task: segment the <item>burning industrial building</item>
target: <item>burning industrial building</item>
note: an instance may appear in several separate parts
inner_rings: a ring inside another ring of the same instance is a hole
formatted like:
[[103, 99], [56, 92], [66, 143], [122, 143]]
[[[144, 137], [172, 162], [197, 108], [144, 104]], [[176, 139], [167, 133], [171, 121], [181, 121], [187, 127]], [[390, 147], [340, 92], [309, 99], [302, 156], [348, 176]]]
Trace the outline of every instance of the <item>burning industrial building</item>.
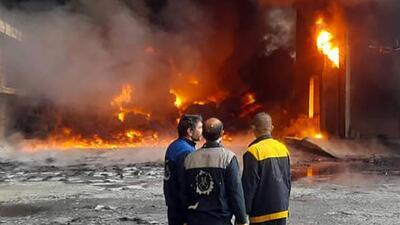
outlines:
[[[184, 113], [202, 113], [205, 117], [218, 116], [227, 124], [227, 131], [230, 135], [246, 133], [248, 120], [257, 111], [270, 111], [277, 123], [275, 133], [280, 136], [315, 137], [329, 136], [351, 138], [381, 136], [396, 137], [398, 132], [397, 95], [394, 87], [396, 63], [385, 66], [385, 76], [376, 76], [383, 63], [388, 63], [394, 54], [379, 54], [384, 42], [391, 38], [394, 43], [395, 36], [383, 30], [388, 19], [372, 16], [368, 17], [375, 24], [369, 24], [354, 12], [386, 11], [388, 3], [350, 1], [289, 1], [285, 2], [263, 1], [231, 1], [227, 2], [191, 1], [183, 3], [178, 1], [58, 1], [5, 1], [2, 11], [5, 18], [11, 18], [20, 33], [19, 40], [3, 45], [3, 63], [8, 75], [4, 81], [19, 91], [9, 101], [9, 119], [6, 135], [20, 134], [32, 144], [39, 147], [78, 147], [109, 148], [161, 144], [173, 134], [177, 118]], [[385, 96], [385, 101], [372, 97], [366, 87], [377, 84], [379, 78], [380, 88], [376, 87], [375, 96]], [[370, 59], [376, 63], [367, 66], [361, 63]], [[377, 109], [365, 111], [365, 107]]]
[[[257, 112], [265, 111], [271, 114], [274, 122], [274, 136], [285, 141], [291, 149], [294, 179], [299, 179], [293, 195], [294, 208], [292, 224], [318, 223], [327, 224], [351, 223], [361, 224], [357, 209], [365, 204], [358, 200], [360, 193], [369, 192], [367, 201], [383, 204], [387, 199], [378, 193], [381, 187], [371, 190], [354, 190], [346, 185], [340, 186], [341, 196], [355, 196], [349, 207], [355, 209], [350, 212], [339, 209], [346, 201], [335, 197], [333, 205], [326, 205], [330, 196], [318, 195], [318, 187], [336, 196], [336, 190], [331, 190], [328, 182], [321, 185], [323, 178], [333, 178], [341, 185], [349, 181], [347, 174], [360, 170], [369, 174], [366, 180], [383, 182], [391, 193], [399, 193], [392, 185], [399, 180], [381, 180], [378, 175], [396, 174], [396, 156], [400, 134], [399, 81], [398, 51], [400, 31], [396, 24], [400, 10], [400, 4], [394, 0], [153, 0], [2, 0], [0, 5], [0, 134], [3, 143], [10, 144], [15, 151], [0, 154], [0, 187], [13, 182], [39, 182], [50, 187], [56, 182], [66, 185], [82, 185], [88, 206], [75, 218], [69, 207], [73, 204], [63, 202], [68, 215], [65, 224], [100, 222], [89, 216], [101, 210], [103, 223], [117, 224], [129, 221], [136, 223], [162, 224], [166, 221], [160, 197], [160, 178], [163, 172], [159, 164], [147, 162], [161, 160], [166, 146], [176, 135], [177, 120], [184, 114], [201, 114], [204, 118], [217, 117], [223, 121], [225, 132], [223, 143], [240, 155], [250, 140], [249, 121]], [[119, 209], [147, 213], [150, 218], [128, 214], [115, 220], [116, 210], [103, 204], [120, 204]], [[34, 224], [46, 221], [42, 213], [52, 204], [43, 203], [40, 207], [27, 211], [37, 214]], [[309, 196], [315, 197], [321, 205], [309, 210], [318, 212], [318, 218], [298, 208], [308, 208]], [[124, 204], [114, 199], [127, 197], [144, 202], [143, 208]], [[14, 212], [24, 208], [5, 208], [0, 204], [0, 223]], [[373, 217], [376, 224], [384, 224], [383, 218], [367, 211], [365, 218]], [[387, 214], [389, 224], [395, 224], [398, 214]], [[116, 194], [111, 200], [104, 200], [108, 190]], [[84, 195], [71, 189], [66, 196]], [[14, 201], [0, 197], [0, 203]], [[49, 223], [64, 224], [58, 218]]]
[[[246, 131], [248, 118], [255, 112], [264, 109], [275, 113], [276, 117], [284, 115], [281, 121], [297, 116], [298, 112], [289, 110], [288, 106], [293, 104], [294, 91], [294, 26], [295, 12], [292, 8], [284, 9], [267, 9], [254, 2], [240, 1], [214, 3], [208, 2], [158, 2], [144, 1], [138, 4], [127, 1], [102, 1], [94, 3], [90, 1], [69, 1], [63, 4], [40, 3], [33, 1], [21, 2], [16, 4], [11, 1], [6, 12], [14, 17], [24, 34], [23, 40], [8, 48], [7, 66], [11, 74], [10, 81], [21, 93], [12, 102], [9, 134], [18, 133], [43, 147], [118, 147], [157, 144], [174, 132], [177, 118], [184, 113], [197, 112], [207, 117], [215, 115], [226, 121], [228, 135]], [[282, 122], [282, 128], [289, 125]]]

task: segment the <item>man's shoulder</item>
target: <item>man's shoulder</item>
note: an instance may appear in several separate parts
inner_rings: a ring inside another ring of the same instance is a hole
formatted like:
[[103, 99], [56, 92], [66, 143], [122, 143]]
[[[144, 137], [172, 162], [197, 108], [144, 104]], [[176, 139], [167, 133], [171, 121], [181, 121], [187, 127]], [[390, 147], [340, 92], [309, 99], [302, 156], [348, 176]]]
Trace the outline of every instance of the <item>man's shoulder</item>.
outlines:
[[286, 145], [282, 142], [276, 139], [271, 138], [270, 141], [270, 142], [283, 148], [286, 148]]
[[285, 152], [288, 156], [289, 155], [289, 151], [285, 144], [275, 139], [271, 139], [270, 144], [272, 146], [276, 149], [277, 149], [282, 153], [280, 154], [285, 154]]
[[226, 169], [227, 167], [235, 156], [234, 152], [231, 151], [222, 147], [218, 147], [214, 148], [201, 148], [187, 155], [185, 159], [185, 168], [191, 168], [189, 169], [197, 168], [201, 168], [208, 167]]
[[166, 153], [166, 157], [172, 160], [176, 160], [180, 155], [187, 153], [193, 152], [195, 149], [194, 147], [189, 144], [185, 141], [181, 139], [176, 139], [178, 140], [174, 140], [168, 147]]
[[167, 150], [168, 148], [168, 150], [176, 148], [177, 146], [181, 144], [181, 140], [179, 139], [177, 139], [173, 141], [168, 145]]
[[194, 149], [194, 146], [190, 145], [187, 141], [184, 140], [179, 138], [179, 139], [174, 140], [168, 147], [167, 149], [169, 150], [170, 149], [174, 150], [175, 149], [185, 149], [183, 150], [188, 149]]
[[261, 141], [252, 145], [248, 147], [246, 153], [248, 153], [252, 155], [258, 160], [262, 160], [268, 158], [281, 157], [290, 155], [289, 154], [289, 152], [287, 148], [284, 144], [277, 140], [272, 138], [270, 138]]
[[223, 147], [222, 150], [222, 151], [225, 156], [230, 158], [230, 159], [236, 156], [234, 152], [231, 150]]
[[216, 147], [211, 149], [213, 150], [209, 151], [208, 152], [207, 148], [203, 148], [205, 147], [200, 148], [195, 151], [190, 153], [190, 155], [205, 154], [211, 154], [215, 155], [215, 154], [223, 156], [235, 156], [235, 153], [229, 149], [226, 148], [222, 146], [220, 147]]
[[247, 149], [250, 150], [258, 150], [263, 148], [274, 147], [276, 148], [277, 147], [286, 149], [286, 145], [281, 142], [275, 139], [271, 138], [267, 139], [265, 139], [254, 144], [249, 146]]

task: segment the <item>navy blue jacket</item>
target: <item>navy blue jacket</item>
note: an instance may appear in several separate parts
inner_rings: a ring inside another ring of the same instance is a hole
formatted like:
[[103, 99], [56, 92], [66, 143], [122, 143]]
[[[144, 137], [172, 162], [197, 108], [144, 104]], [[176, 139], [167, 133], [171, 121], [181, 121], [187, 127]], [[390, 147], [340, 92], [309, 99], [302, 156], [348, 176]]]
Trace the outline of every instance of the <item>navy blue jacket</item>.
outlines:
[[247, 219], [246, 216], [244, 195], [241, 183], [240, 176], [239, 167], [237, 159], [233, 152], [227, 150], [222, 146], [216, 143], [206, 143], [206, 145], [194, 152], [189, 154], [186, 158], [184, 164], [185, 168], [183, 184], [185, 191], [181, 193], [184, 195], [183, 199], [185, 200], [187, 209], [187, 221], [189, 225], [202, 225], [206, 224], [215, 225], [222, 225], [231, 224], [230, 221], [233, 215], [235, 215], [236, 223], [246, 223]]
[[179, 176], [182, 176], [184, 158], [191, 152], [195, 151], [195, 142], [189, 140], [184, 138], [179, 138], [171, 143], [167, 149], [165, 157], [164, 185], [164, 194], [167, 206], [177, 210], [177, 213], [183, 213], [183, 203], [181, 199], [179, 181]]

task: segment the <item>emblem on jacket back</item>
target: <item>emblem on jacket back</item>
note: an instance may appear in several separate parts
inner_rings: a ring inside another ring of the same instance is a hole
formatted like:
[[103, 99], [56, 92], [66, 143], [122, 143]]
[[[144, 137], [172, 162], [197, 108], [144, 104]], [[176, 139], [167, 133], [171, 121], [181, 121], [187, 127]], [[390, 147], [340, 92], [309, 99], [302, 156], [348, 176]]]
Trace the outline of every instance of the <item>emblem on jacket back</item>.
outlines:
[[200, 194], [201, 195], [209, 195], [212, 191], [214, 188], [214, 184], [213, 179], [210, 173], [200, 170], [195, 179], [196, 183], [196, 193]]

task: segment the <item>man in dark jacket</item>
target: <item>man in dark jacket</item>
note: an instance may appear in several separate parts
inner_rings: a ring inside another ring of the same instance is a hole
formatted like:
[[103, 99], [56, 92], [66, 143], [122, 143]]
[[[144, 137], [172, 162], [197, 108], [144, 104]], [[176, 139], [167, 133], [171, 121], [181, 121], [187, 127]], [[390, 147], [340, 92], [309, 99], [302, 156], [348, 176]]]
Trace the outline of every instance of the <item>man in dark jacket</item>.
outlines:
[[242, 180], [246, 203], [246, 209], [250, 219], [250, 224], [275, 225], [285, 225], [288, 216], [289, 198], [291, 187], [291, 180], [289, 152], [285, 145], [272, 138], [271, 134], [273, 127], [271, 117], [265, 113], [257, 113], [252, 122], [252, 127], [256, 138], [249, 146], [243, 157], [244, 168], [243, 173]]
[[164, 183], [164, 194], [168, 210], [168, 221], [169, 225], [183, 225], [184, 221], [184, 206], [181, 197], [181, 192], [179, 184], [179, 177], [182, 176], [184, 159], [189, 153], [195, 151], [195, 144], [201, 139], [202, 133], [202, 118], [198, 115], [184, 115], [179, 119], [178, 130], [179, 138], [171, 143], [166, 151], [165, 160]]
[[239, 168], [237, 159], [233, 152], [226, 149], [221, 145], [221, 141], [223, 133], [223, 123], [214, 117], [205, 121], [203, 128], [203, 136], [206, 140], [205, 145], [201, 148], [187, 156], [184, 163], [185, 172], [181, 183], [185, 190], [184, 197], [186, 201], [187, 213], [187, 221], [188, 225], [231, 225], [232, 215], [235, 215], [237, 224], [246, 224], [247, 220], [242, 185], [241, 185]]

